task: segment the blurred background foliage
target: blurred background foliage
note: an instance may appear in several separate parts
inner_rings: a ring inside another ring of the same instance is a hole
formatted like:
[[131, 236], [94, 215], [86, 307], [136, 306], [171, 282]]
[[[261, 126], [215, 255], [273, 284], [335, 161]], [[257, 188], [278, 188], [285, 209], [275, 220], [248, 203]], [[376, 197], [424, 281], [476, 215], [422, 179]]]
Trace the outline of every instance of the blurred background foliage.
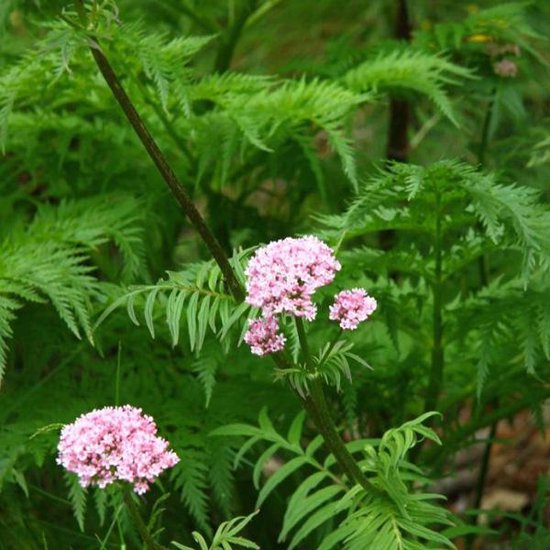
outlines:
[[[352, 338], [375, 372], [360, 371], [332, 399], [346, 436], [375, 436], [435, 405], [444, 415], [441, 449], [423, 448], [414, 459], [443, 482], [457, 473], [457, 457], [485, 430], [530, 408], [542, 433], [547, 419], [550, 322], [548, 272], [550, 248], [547, 171], [550, 160], [548, 38], [549, 2], [514, 2], [399, 1], [179, 0], [100, 1], [95, 26], [108, 56], [163, 151], [228, 253], [286, 236], [317, 232], [339, 250], [344, 267], [335, 286], [365, 286], [381, 303], [375, 320]], [[5, 372], [0, 392], [0, 546], [7, 548], [76, 548], [115, 547], [134, 536], [122, 514], [114, 527], [102, 515], [102, 496], [82, 493], [55, 465], [56, 431], [32, 435], [46, 425], [70, 421], [83, 411], [119, 402], [139, 406], [153, 416], [182, 459], [170, 478], [158, 483], [149, 502], [169, 491], [162, 519], [166, 537], [188, 542], [192, 528], [207, 531], [230, 516], [252, 512], [256, 496], [247, 467], [233, 471], [234, 441], [207, 436], [212, 429], [232, 421], [254, 422], [264, 405], [278, 425], [288, 425], [301, 406], [281, 383], [274, 383], [272, 367], [236, 345], [228, 350], [208, 331], [200, 356], [187, 336], [173, 348], [164, 295], [146, 316], [156, 329], [152, 340], [145, 326], [135, 327], [120, 308], [96, 328], [93, 322], [132, 285], [153, 285], [169, 270], [191, 276], [208, 255], [131, 130], [94, 65], [68, 2], [5, 0], [0, 5], [0, 368]], [[544, 490], [538, 490], [518, 519], [477, 542], [546, 545]], [[275, 548], [285, 502], [299, 478], [280, 486], [249, 525], [247, 535], [263, 548]], [[433, 381], [435, 324], [443, 325], [444, 379]], [[181, 317], [182, 331], [190, 335], [189, 318], [203, 313], [196, 308]], [[318, 530], [301, 545], [315, 549], [326, 531]], [[443, 254], [444, 279], [437, 276], [436, 239]], [[311, 335], [321, 345], [333, 333], [324, 328]], [[236, 343], [244, 318], [230, 331]], [[135, 301], [140, 321], [148, 305]], [[330, 297], [327, 291], [318, 298], [326, 311]], [[446, 230], [434, 236], [438, 218]], [[480, 507], [474, 491], [468, 507]]]

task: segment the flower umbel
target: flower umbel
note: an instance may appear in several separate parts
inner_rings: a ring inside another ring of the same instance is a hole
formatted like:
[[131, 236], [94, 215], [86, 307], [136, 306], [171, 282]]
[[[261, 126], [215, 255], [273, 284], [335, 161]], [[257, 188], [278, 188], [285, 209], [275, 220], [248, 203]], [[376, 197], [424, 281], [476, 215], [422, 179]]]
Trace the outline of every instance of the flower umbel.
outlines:
[[250, 322], [248, 330], [245, 335], [244, 340], [251, 348], [252, 353], [262, 356], [271, 353], [279, 351], [283, 349], [286, 341], [285, 336], [278, 332], [279, 327], [277, 321], [274, 317], [267, 317], [254, 320]]
[[332, 282], [336, 273], [341, 267], [330, 247], [313, 235], [299, 238], [287, 238], [273, 242], [257, 250], [251, 259], [246, 270], [247, 280], [247, 303], [261, 309], [265, 317], [283, 313], [288, 313], [297, 317], [304, 317], [310, 321], [315, 318], [317, 310], [312, 301], [312, 296], [316, 289]]
[[84, 487], [95, 485], [102, 488], [118, 480], [126, 481], [133, 485], [134, 491], [139, 494], [146, 492], [162, 471], [175, 465], [179, 460], [176, 454], [168, 449], [168, 442], [157, 435], [157, 428], [152, 417], [142, 414], [141, 409], [127, 405], [120, 407], [107, 407], [84, 414], [63, 428], [58, 446], [58, 455], [57, 462], [69, 471], [78, 474], [80, 484]]
[[377, 302], [374, 298], [370, 297], [364, 289], [357, 288], [349, 290], [344, 290], [336, 295], [334, 303], [330, 308], [329, 319], [339, 321], [340, 327], [345, 330], [355, 330], [361, 321], [365, 321], [375, 310], [377, 306]]

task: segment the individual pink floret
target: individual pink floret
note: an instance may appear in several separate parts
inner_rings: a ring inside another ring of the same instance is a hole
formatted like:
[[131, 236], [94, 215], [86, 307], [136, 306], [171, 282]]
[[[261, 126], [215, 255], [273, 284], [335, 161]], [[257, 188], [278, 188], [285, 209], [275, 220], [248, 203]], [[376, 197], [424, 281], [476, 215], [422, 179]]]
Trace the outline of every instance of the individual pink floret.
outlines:
[[152, 417], [142, 414], [141, 409], [127, 405], [120, 407], [107, 407], [84, 414], [71, 423], [63, 427], [59, 441], [57, 462], [67, 470], [78, 475], [80, 484], [84, 487], [95, 485], [102, 488], [118, 480], [126, 481], [133, 485], [134, 491], [139, 494], [146, 492], [162, 471], [175, 465], [179, 460], [176, 454], [168, 449], [168, 442], [157, 435], [157, 428]]
[[247, 280], [247, 303], [262, 310], [263, 315], [267, 317], [282, 313], [286, 313], [312, 321], [318, 312], [312, 301], [312, 296], [316, 289], [332, 282], [336, 272], [342, 267], [334, 256], [333, 250], [315, 236], [306, 236], [299, 238], [287, 238], [273, 242], [257, 250], [251, 259], [246, 270]]
[[244, 340], [251, 348], [252, 353], [261, 356], [279, 351], [283, 349], [286, 341], [285, 336], [278, 332], [279, 327], [277, 321], [274, 317], [267, 317], [254, 320], [250, 322], [248, 330], [245, 335]]
[[374, 312], [377, 307], [377, 302], [374, 298], [370, 297], [364, 289], [357, 288], [349, 290], [344, 290], [336, 295], [334, 303], [330, 308], [329, 319], [339, 321], [340, 327], [345, 330], [355, 330], [360, 322], [364, 321]]

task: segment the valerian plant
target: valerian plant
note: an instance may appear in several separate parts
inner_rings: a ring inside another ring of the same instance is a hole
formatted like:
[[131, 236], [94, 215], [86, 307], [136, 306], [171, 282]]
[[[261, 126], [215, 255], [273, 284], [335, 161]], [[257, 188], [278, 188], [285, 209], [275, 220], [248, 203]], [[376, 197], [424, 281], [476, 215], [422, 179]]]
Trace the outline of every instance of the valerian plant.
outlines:
[[[394, 2], [398, 42], [389, 40], [388, 3], [375, 1], [368, 12], [360, 2], [195, 1], [71, 1], [49, 4], [12, 0], [1, 5], [0, 142], [3, 150], [0, 209], [0, 375], [3, 379], [0, 440], [0, 540], [8, 547], [111, 547], [122, 545], [181, 548], [450, 548], [459, 536], [491, 536], [491, 532], [448, 512], [440, 480], [455, 473], [455, 455], [488, 433], [470, 507], [480, 508], [497, 423], [528, 407], [543, 426], [543, 404], [548, 397], [550, 221], [542, 179], [547, 138], [540, 112], [528, 112], [541, 104], [528, 80], [539, 74], [542, 3], [479, 6], [466, 13], [455, 5], [444, 20], [421, 3]], [[547, 539], [539, 498], [517, 541]], [[386, 162], [411, 156], [414, 164]], [[304, 20], [312, 35], [304, 42]]]

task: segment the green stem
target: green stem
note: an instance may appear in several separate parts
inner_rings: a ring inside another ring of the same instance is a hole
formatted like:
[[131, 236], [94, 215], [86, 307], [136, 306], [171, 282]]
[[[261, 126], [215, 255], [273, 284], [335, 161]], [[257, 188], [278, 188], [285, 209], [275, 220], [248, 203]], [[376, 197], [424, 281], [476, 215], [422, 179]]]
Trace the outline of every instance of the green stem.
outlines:
[[298, 336], [306, 364], [306, 368], [310, 374], [314, 374], [315, 369], [310, 352], [309, 346], [309, 342], [308, 342], [304, 324], [302, 318], [294, 317], [295, 325], [297, 330]]
[[438, 401], [443, 382], [444, 359], [443, 336], [443, 298], [442, 293], [443, 289], [442, 274], [442, 238], [441, 215], [441, 198], [438, 190], [436, 192], [436, 217], [434, 237], [434, 246], [435, 268], [434, 278], [432, 286], [433, 300], [433, 334], [432, 357], [428, 388], [425, 404], [425, 411], [437, 410]]
[[249, 5], [244, 7], [240, 12], [235, 22], [228, 31], [227, 36], [222, 41], [219, 48], [215, 62], [215, 70], [220, 73], [224, 73], [229, 69], [234, 53], [236, 47], [243, 29], [248, 19], [253, 12], [256, 4], [256, 0], [252, 0]]
[[152, 550], [165, 550], [165, 547], [155, 541], [149, 532], [148, 528], [143, 520], [135, 503], [129, 489], [125, 489], [123, 493], [123, 499], [132, 521], [139, 533], [143, 541], [148, 548]]
[[494, 114], [494, 110], [496, 99], [497, 89], [496, 87], [492, 89], [491, 95], [485, 116], [482, 128], [481, 140], [480, 145], [478, 151], [478, 162], [480, 165], [484, 165], [489, 141], [489, 132]]
[[[188, 218], [195, 227], [218, 265], [231, 292], [237, 301], [241, 302], [244, 298], [244, 291], [233, 270], [222, 246], [210, 230], [202, 216], [190, 198], [152, 136], [123, 87], [107, 58], [103, 52], [96, 37], [92, 37], [95, 43], [90, 45], [90, 51], [100, 71], [131, 125], [174, 196]], [[82, 0], [73, 0], [83, 25], [86, 26], [87, 18]]]
[[301, 318], [294, 317], [301, 347], [306, 363], [306, 369], [312, 376], [309, 381], [309, 394], [303, 401], [305, 407], [312, 417], [325, 442], [344, 472], [348, 475], [349, 479], [361, 485], [367, 492], [380, 494], [381, 492], [369, 481], [347, 449], [337, 430], [329, 410], [321, 381], [315, 375], [315, 367], [311, 356], [303, 322]]
[[[497, 92], [497, 88], [494, 86], [487, 108], [483, 124], [480, 145], [478, 151], [478, 164], [483, 167], [484, 165], [489, 142], [489, 133], [494, 113]], [[488, 284], [488, 273], [487, 258], [485, 253], [478, 258], [478, 268], [481, 286], [484, 287]], [[481, 223], [478, 223], [478, 227], [481, 227]]]

